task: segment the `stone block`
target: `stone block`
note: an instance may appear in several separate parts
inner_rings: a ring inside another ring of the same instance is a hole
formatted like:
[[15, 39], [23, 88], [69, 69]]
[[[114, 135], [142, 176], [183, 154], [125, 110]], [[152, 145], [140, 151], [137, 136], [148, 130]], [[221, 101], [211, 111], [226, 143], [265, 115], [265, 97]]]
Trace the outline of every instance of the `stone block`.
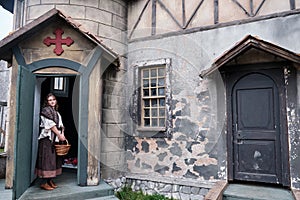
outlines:
[[112, 18], [112, 26], [113, 26], [120, 29], [124, 31], [127, 29], [127, 21], [123, 18], [119, 16], [115, 15], [113, 15]]
[[115, 166], [113, 167], [109, 167], [104, 164], [102, 164], [101, 167], [101, 175], [103, 179], [107, 179], [112, 178], [110, 179], [115, 179], [121, 176], [125, 172], [124, 168]]
[[85, 15], [85, 8], [84, 6], [72, 5], [56, 5], [56, 8], [60, 10], [65, 14], [68, 16], [72, 17], [73, 18], [77, 18], [84, 19]]
[[85, 0], [70, 0], [70, 4], [79, 5], [83, 5], [85, 6], [98, 8], [99, 4], [99, 0], [87, 0], [89, 1]]
[[122, 43], [112, 40], [111, 39], [111, 44], [110, 46], [113, 50], [114, 51], [121, 55], [123, 55], [127, 54], [127, 48], [126, 44]]
[[111, 25], [101, 24], [101, 23], [99, 24], [98, 35], [105, 38], [111, 38], [112, 36], [112, 29]]
[[200, 190], [200, 188], [196, 187], [192, 187], [191, 189], [191, 193], [194, 194], [198, 194]]
[[114, 1], [105, 1], [101, 0], [99, 7], [99, 8], [107, 11], [120, 16], [123, 17], [127, 16], [126, 15], [126, 7], [118, 2]]
[[41, 4], [41, 0], [28, 0], [28, 6], [37, 5]]
[[69, 4], [69, 0], [41, 0], [41, 4]]
[[86, 8], [86, 19], [87, 19], [98, 22], [108, 25], [112, 25], [112, 14], [106, 11], [100, 10], [95, 8], [87, 7]]
[[103, 107], [106, 108], [115, 108], [115, 109], [124, 107], [126, 102], [125, 101], [125, 97], [120, 97], [120, 96], [104, 94], [103, 97]]
[[100, 160], [102, 164], [103, 162], [103, 164], [112, 168], [113, 167], [119, 166], [123, 166], [124, 165], [125, 157], [125, 153], [123, 152], [104, 152], [102, 153], [101, 154], [101, 158]]
[[104, 89], [104, 93], [107, 94], [119, 96], [125, 97], [125, 89], [124, 91], [125, 85], [121, 83], [120, 83], [107, 80], [104, 80], [105, 87]]
[[117, 152], [124, 151], [124, 139], [122, 138], [102, 138], [101, 152]]
[[115, 82], [126, 83], [127, 81], [126, 73], [128, 73], [124, 70], [122, 70], [118, 71], [114, 69], [110, 69], [110, 71], [108, 68], [104, 74], [104, 79]]
[[85, 20], [81, 23], [85, 30], [86, 30], [91, 33], [95, 35], [98, 35], [98, 26], [99, 24], [97, 22]]
[[117, 110], [103, 109], [103, 122], [106, 123], [113, 123], [117, 124], [120, 123], [124, 123], [126, 122], [125, 115], [125, 111], [123, 110]]
[[29, 11], [27, 17], [28, 17], [27, 20], [31, 20], [35, 19], [39, 17], [48, 11], [54, 8], [54, 5], [37, 5], [35, 6], [31, 6], [29, 7]]
[[190, 196], [190, 200], [204, 200], [204, 197], [202, 195], [198, 195], [192, 194]]
[[104, 131], [107, 137], [118, 137], [123, 138], [125, 136], [124, 132], [126, 132], [126, 124], [105, 124], [102, 126], [106, 128], [103, 128]]
[[129, 1], [125, 0], [112, 0], [124, 6], [125, 7], [127, 7], [127, 2]]

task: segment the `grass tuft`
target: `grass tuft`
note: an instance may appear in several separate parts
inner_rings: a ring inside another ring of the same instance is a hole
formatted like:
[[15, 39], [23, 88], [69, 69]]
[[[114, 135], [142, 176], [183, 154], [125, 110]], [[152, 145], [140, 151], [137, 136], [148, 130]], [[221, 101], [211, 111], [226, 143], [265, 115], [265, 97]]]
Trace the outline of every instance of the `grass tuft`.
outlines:
[[117, 192], [116, 195], [120, 200], [174, 200], [173, 198], [169, 198], [159, 194], [155, 194], [151, 195], [145, 194], [141, 191], [134, 192], [130, 187], [123, 187], [121, 191]]

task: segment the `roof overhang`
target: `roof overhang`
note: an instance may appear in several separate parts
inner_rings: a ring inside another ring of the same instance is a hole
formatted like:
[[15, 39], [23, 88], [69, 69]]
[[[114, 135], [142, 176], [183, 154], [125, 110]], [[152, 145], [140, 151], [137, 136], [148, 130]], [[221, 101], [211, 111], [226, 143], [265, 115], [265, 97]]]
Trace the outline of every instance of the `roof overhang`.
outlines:
[[49, 25], [49, 23], [54, 22], [60, 19], [65, 20], [67, 24], [71, 25], [72, 27], [81, 33], [87, 38], [95, 44], [101, 47], [104, 51], [110, 58], [118, 61], [119, 55], [110, 48], [105, 45], [94, 35], [82, 27], [79, 23], [75, 22], [72, 18], [65, 15], [60, 11], [54, 8], [33, 21], [18, 29], [13, 32], [0, 41], [0, 60], [5, 60], [9, 62], [12, 60], [13, 51], [13, 47], [17, 45], [21, 42], [31, 37], [31, 35], [35, 33]]
[[14, 0], [0, 0], [0, 6], [1, 6], [6, 10], [12, 13], [13, 13], [14, 7]]
[[248, 35], [234, 46], [223, 54], [218, 58], [215, 61], [208, 69], [204, 70], [200, 73], [200, 77], [204, 77], [209, 75], [214, 72], [214, 71], [227, 64], [231, 61], [247, 51], [254, 49], [260, 50], [289, 61], [300, 64], [300, 56], [297, 54], [281, 47], [266, 41], [259, 39], [258, 38], [251, 35]]

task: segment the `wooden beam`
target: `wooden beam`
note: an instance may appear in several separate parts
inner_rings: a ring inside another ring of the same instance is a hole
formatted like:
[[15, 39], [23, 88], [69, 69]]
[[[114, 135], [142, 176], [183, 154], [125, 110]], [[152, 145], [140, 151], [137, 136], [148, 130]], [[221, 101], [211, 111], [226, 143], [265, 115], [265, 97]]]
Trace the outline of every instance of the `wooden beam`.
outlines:
[[207, 200], [222, 200], [224, 190], [225, 190], [228, 184], [227, 181], [220, 181], [216, 182], [212, 189], [211, 188], [207, 194], [204, 199]]
[[152, 28], [151, 35], [155, 35], [156, 33], [156, 1], [158, 0], [152, 0]]

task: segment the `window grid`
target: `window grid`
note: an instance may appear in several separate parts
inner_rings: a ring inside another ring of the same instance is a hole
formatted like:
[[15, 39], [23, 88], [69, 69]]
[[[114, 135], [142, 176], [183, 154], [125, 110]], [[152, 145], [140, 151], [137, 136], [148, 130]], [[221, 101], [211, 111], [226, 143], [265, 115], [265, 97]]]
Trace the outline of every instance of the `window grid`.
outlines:
[[165, 95], [166, 80], [165, 77], [165, 66], [161, 67], [154, 67], [142, 69], [142, 76], [141, 80], [142, 90], [142, 126], [147, 127], [165, 127], [166, 119]]

